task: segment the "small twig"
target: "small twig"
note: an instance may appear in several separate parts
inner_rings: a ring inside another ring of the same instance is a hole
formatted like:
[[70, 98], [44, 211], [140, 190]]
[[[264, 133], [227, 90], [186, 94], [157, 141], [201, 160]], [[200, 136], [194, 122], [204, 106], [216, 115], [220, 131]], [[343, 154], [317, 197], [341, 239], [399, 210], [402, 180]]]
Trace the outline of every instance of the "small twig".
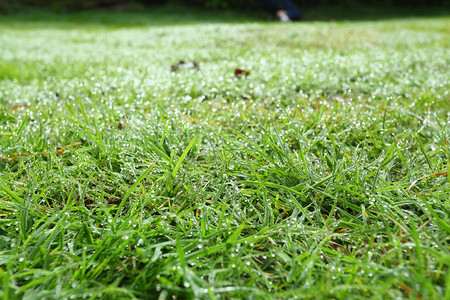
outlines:
[[55, 151], [55, 153], [60, 154], [62, 153], [69, 148], [81, 145], [84, 143], [80, 142], [76, 142], [78, 143], [71, 144], [59, 149]]
[[419, 231], [424, 227], [430, 222], [431, 222], [431, 219], [428, 219], [426, 222], [419, 226], [420, 227], [416, 230]]
[[415, 186], [417, 182], [428, 178], [440, 176], [446, 176], [448, 175], [448, 171], [444, 171], [442, 172], [441, 172], [425, 176], [422, 177], [417, 179], [415, 181], [411, 182], [413, 183], [409, 186], [408, 191], [415, 193], [412, 190]]

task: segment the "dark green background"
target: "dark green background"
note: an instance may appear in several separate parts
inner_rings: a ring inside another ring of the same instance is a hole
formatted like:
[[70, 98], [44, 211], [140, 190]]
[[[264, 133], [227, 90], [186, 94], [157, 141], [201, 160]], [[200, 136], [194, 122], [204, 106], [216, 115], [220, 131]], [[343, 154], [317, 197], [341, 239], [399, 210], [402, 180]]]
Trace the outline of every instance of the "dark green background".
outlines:
[[[76, 9], [83, 8], [88, 8], [105, 7], [130, 3], [131, 2], [147, 5], [174, 4], [182, 4], [210, 8], [229, 8], [244, 9], [258, 7], [261, 0], [171, 0], [2, 0], [3, 6], [32, 6], [58, 8], [72, 8]], [[300, 6], [329, 5], [343, 5], [347, 6], [358, 5], [397, 6], [435, 6], [448, 5], [450, 0], [292, 0]]]

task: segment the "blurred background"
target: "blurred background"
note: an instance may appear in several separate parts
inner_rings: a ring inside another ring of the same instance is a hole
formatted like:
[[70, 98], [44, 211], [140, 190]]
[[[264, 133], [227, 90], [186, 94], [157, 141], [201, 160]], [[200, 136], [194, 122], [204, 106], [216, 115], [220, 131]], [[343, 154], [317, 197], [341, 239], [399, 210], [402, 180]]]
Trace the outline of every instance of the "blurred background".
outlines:
[[[191, 6], [200, 8], [215, 9], [247, 10], [260, 8], [263, 1], [259, 0], [0, 0], [0, 10], [3, 12], [14, 11], [26, 8], [33, 7], [70, 10], [85, 9], [116, 9], [139, 10], [154, 6], [169, 5]], [[425, 6], [432, 6], [436, 7], [443, 6], [448, 6], [450, 0], [292, 0], [301, 7], [322, 6], [328, 5], [349, 7], [358, 6], [398, 7]]]

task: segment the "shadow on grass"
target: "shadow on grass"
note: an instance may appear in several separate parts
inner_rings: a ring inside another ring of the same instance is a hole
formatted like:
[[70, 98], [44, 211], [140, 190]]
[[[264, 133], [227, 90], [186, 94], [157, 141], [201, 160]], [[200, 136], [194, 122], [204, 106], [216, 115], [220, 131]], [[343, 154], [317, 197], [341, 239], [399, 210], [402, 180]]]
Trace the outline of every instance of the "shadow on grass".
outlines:
[[[263, 11], [241, 12], [227, 10], [217, 11], [204, 10], [181, 6], [162, 6], [137, 11], [117, 10], [113, 11], [107, 10], [66, 12], [27, 8], [6, 14], [0, 15], [0, 25], [23, 27], [50, 27], [54, 26], [63, 27], [94, 26], [123, 27], [162, 26], [200, 24], [269, 22], [269, 14]], [[325, 22], [332, 21], [371, 21], [408, 18], [419, 18], [450, 17], [450, 6], [440, 7], [368, 7], [359, 6], [355, 7], [335, 6], [303, 7], [304, 21], [308, 22], [313, 21]]]
[[70, 12], [46, 10], [29, 8], [2, 15], [0, 15], [0, 24], [6, 24], [9, 26], [36, 26], [40, 27], [63, 26], [73, 27], [80, 26], [101, 26], [124, 27], [158, 26], [185, 25], [215, 23], [243, 23], [263, 21], [266, 20], [264, 12], [239, 12], [224, 10], [226, 11], [211, 11], [185, 7], [162, 6], [164, 7], [152, 7], [137, 11], [115, 10], [75, 11]]

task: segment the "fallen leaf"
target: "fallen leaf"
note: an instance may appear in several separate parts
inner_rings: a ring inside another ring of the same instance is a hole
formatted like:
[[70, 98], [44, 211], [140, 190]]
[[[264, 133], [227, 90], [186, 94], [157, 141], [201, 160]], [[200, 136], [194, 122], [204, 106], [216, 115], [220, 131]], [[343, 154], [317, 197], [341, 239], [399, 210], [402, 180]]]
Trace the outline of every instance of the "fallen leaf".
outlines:
[[12, 110], [15, 111], [23, 109], [29, 106], [28, 104], [19, 104], [17, 103], [12, 106]]
[[246, 70], [238, 68], [234, 71], [235, 76], [240, 77], [245, 76], [243, 77], [248, 77], [250, 74], [250, 72]]

